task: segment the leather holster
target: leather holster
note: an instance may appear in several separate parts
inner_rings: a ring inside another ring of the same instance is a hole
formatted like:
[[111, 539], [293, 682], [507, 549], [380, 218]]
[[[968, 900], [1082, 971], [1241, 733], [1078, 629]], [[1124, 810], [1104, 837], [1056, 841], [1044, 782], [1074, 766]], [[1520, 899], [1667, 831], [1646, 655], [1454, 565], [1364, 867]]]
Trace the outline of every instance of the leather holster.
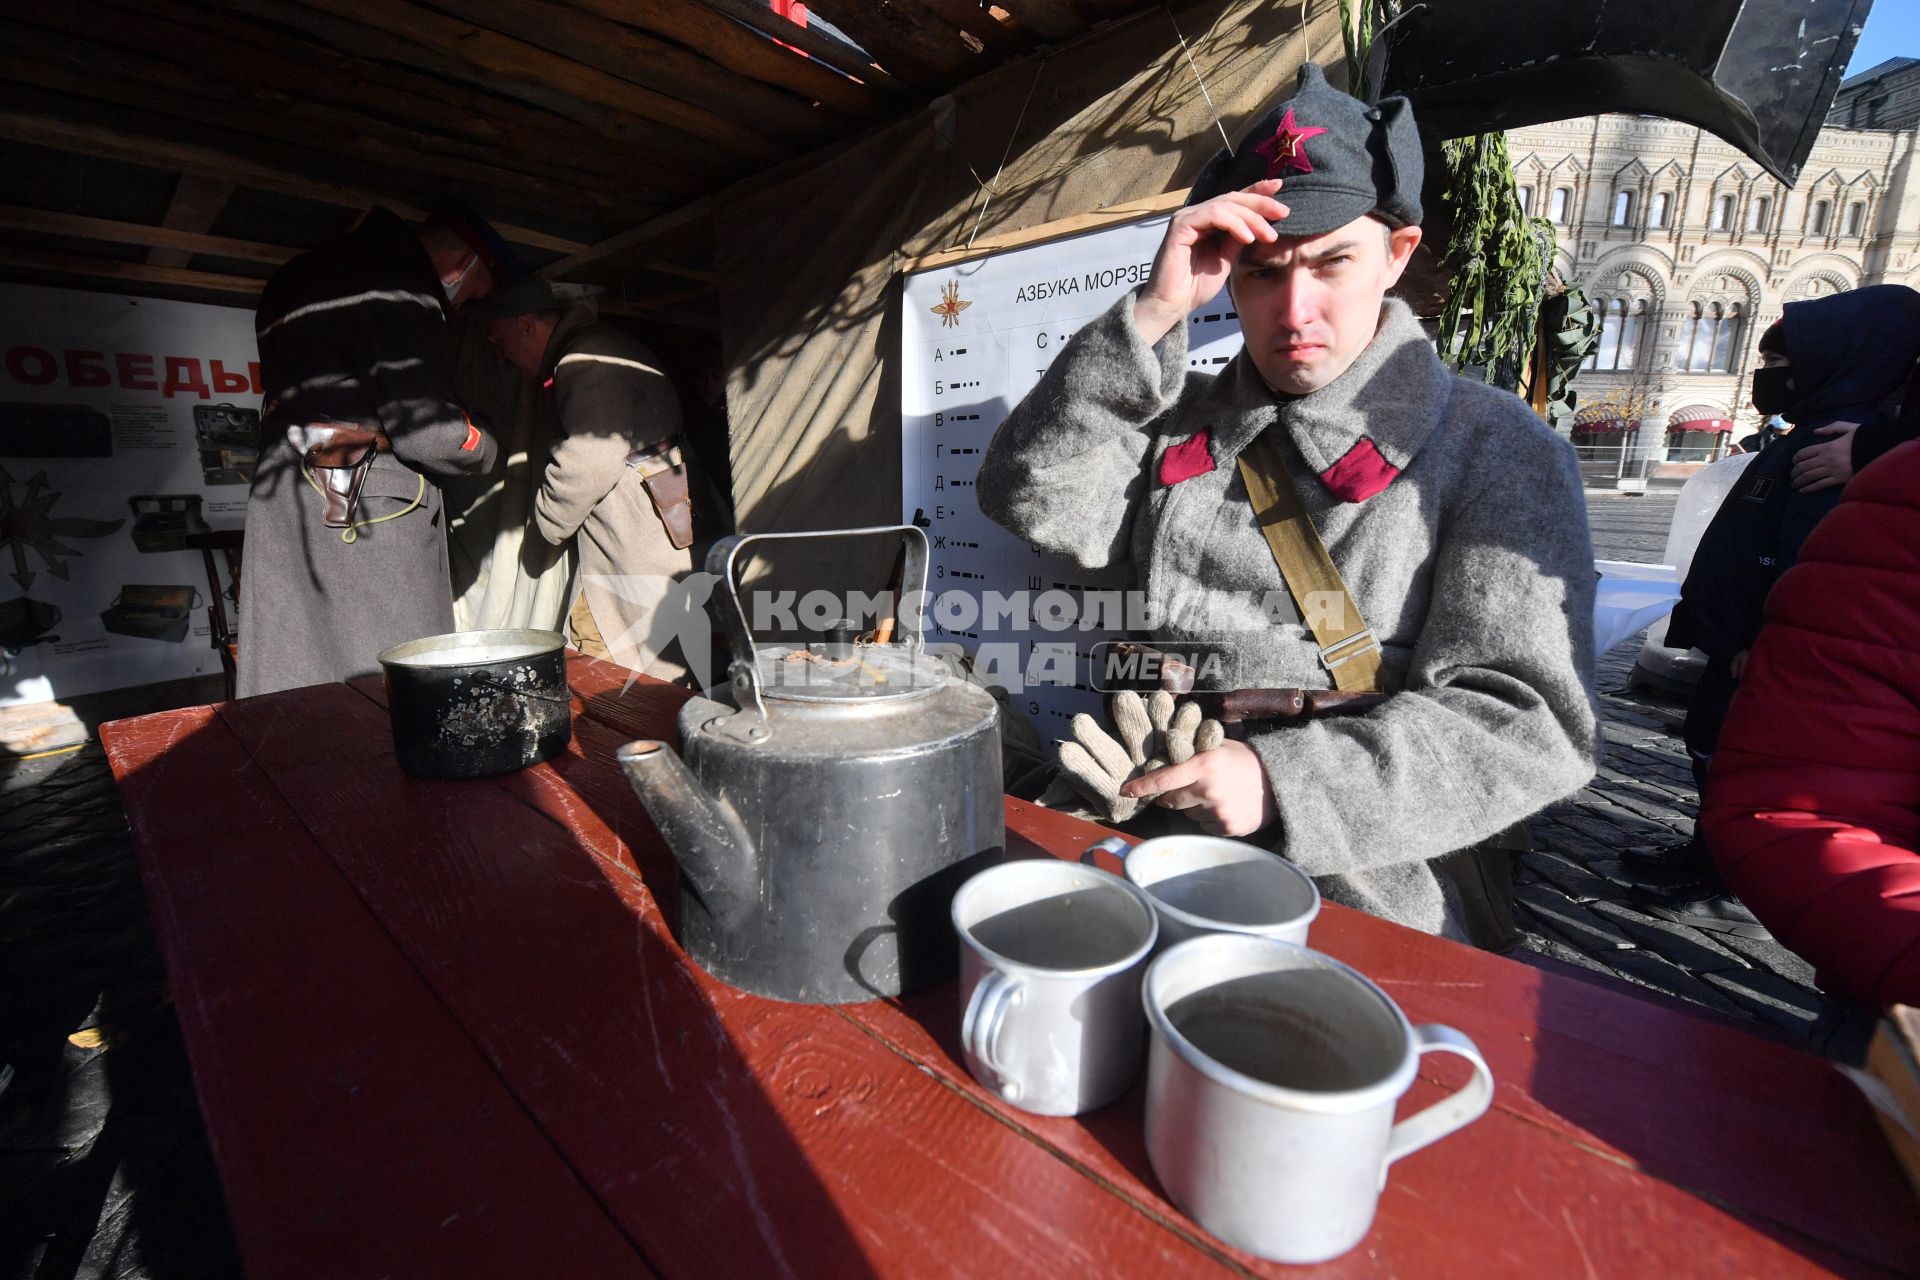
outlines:
[[378, 430], [350, 422], [322, 421], [287, 428], [288, 436], [322, 491], [325, 500], [323, 522], [326, 528], [348, 528], [354, 525], [360, 494], [376, 453], [391, 448], [389, 438]]
[[674, 548], [685, 549], [692, 545], [694, 533], [688, 473], [683, 453], [679, 445], [668, 443], [634, 451], [627, 459], [627, 465], [640, 473], [650, 500]]

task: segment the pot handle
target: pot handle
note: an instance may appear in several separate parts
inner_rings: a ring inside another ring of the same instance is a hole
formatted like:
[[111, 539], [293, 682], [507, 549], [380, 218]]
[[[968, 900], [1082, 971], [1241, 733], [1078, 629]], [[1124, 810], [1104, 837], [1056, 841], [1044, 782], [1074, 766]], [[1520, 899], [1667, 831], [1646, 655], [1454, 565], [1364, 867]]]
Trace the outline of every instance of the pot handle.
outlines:
[[1494, 1091], [1493, 1075], [1480, 1052], [1469, 1038], [1453, 1028], [1438, 1024], [1424, 1024], [1413, 1027], [1417, 1053], [1448, 1052], [1466, 1059], [1473, 1067], [1473, 1077], [1465, 1087], [1392, 1127], [1380, 1175], [1384, 1184], [1387, 1165], [1428, 1145], [1474, 1121], [1489, 1109]]
[[1017, 1101], [1021, 1091], [1017, 1081], [1007, 1076], [999, 1058], [999, 1042], [1010, 1009], [1023, 1001], [1020, 980], [997, 970], [990, 970], [984, 974], [973, 990], [962, 1020], [962, 1040], [964, 1048], [973, 1055], [991, 1078], [981, 1081], [1009, 1101]]
[[917, 649], [923, 641], [921, 621], [928, 577], [929, 545], [925, 531], [913, 524], [799, 532], [732, 535], [715, 541], [706, 558], [706, 571], [716, 577], [725, 589], [716, 596], [719, 616], [731, 656], [730, 674], [742, 708], [751, 704], [764, 720], [766, 716], [753, 638], [738, 594], [737, 571], [742, 552], [752, 543], [767, 541], [850, 537], [886, 534], [906, 537], [901, 597], [896, 601], [899, 634], [908, 647]]

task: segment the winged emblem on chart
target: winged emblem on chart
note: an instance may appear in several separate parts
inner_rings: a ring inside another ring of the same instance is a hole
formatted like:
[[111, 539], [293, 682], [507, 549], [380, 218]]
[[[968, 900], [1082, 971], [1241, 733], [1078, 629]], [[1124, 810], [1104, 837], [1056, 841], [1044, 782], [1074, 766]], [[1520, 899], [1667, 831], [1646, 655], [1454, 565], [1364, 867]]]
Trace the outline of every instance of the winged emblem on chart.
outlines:
[[949, 281], [942, 289], [941, 302], [930, 308], [931, 312], [941, 317], [942, 327], [957, 327], [959, 323], [959, 313], [973, 305], [971, 301], [961, 299], [959, 295], [959, 286], [957, 281]]
[[125, 519], [103, 520], [55, 517], [51, 511], [62, 494], [48, 491], [49, 479], [43, 470], [28, 479], [24, 494], [17, 502], [14, 495], [14, 478], [0, 466], [0, 552], [10, 551], [14, 562], [13, 579], [23, 591], [29, 588], [36, 574], [28, 570], [27, 551], [37, 553], [47, 572], [64, 581], [70, 576], [66, 558], [83, 554], [57, 539], [101, 538], [118, 531], [125, 523]]

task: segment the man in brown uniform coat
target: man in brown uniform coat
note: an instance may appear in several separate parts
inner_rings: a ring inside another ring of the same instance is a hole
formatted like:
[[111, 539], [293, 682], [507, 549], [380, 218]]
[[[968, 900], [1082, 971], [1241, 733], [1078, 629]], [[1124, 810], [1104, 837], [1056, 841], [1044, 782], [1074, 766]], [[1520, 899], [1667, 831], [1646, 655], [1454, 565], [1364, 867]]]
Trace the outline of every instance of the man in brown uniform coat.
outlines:
[[489, 338], [507, 361], [541, 381], [552, 397], [558, 431], [534, 504], [533, 526], [542, 539], [557, 546], [577, 536], [581, 581], [568, 622], [576, 643], [588, 656], [605, 656], [633, 670], [663, 678], [675, 678], [686, 668], [661, 653], [678, 627], [656, 625], [656, 613], [691, 569], [692, 526], [678, 397], [653, 354], [636, 338], [603, 323], [586, 306], [563, 304], [546, 281], [530, 280], [490, 303]]

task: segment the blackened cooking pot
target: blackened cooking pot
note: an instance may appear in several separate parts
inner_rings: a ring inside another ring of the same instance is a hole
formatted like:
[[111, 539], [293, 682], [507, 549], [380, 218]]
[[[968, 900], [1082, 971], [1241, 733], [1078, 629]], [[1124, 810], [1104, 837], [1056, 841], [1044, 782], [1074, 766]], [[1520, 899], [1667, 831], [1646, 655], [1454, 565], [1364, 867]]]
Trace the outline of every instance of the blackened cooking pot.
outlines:
[[507, 773], [553, 757], [565, 749], [571, 738], [570, 695], [565, 675], [564, 636], [554, 632], [524, 628], [452, 633], [405, 642], [382, 651], [377, 657], [384, 669], [394, 744], [402, 768], [412, 775], [429, 778], [477, 778]]

